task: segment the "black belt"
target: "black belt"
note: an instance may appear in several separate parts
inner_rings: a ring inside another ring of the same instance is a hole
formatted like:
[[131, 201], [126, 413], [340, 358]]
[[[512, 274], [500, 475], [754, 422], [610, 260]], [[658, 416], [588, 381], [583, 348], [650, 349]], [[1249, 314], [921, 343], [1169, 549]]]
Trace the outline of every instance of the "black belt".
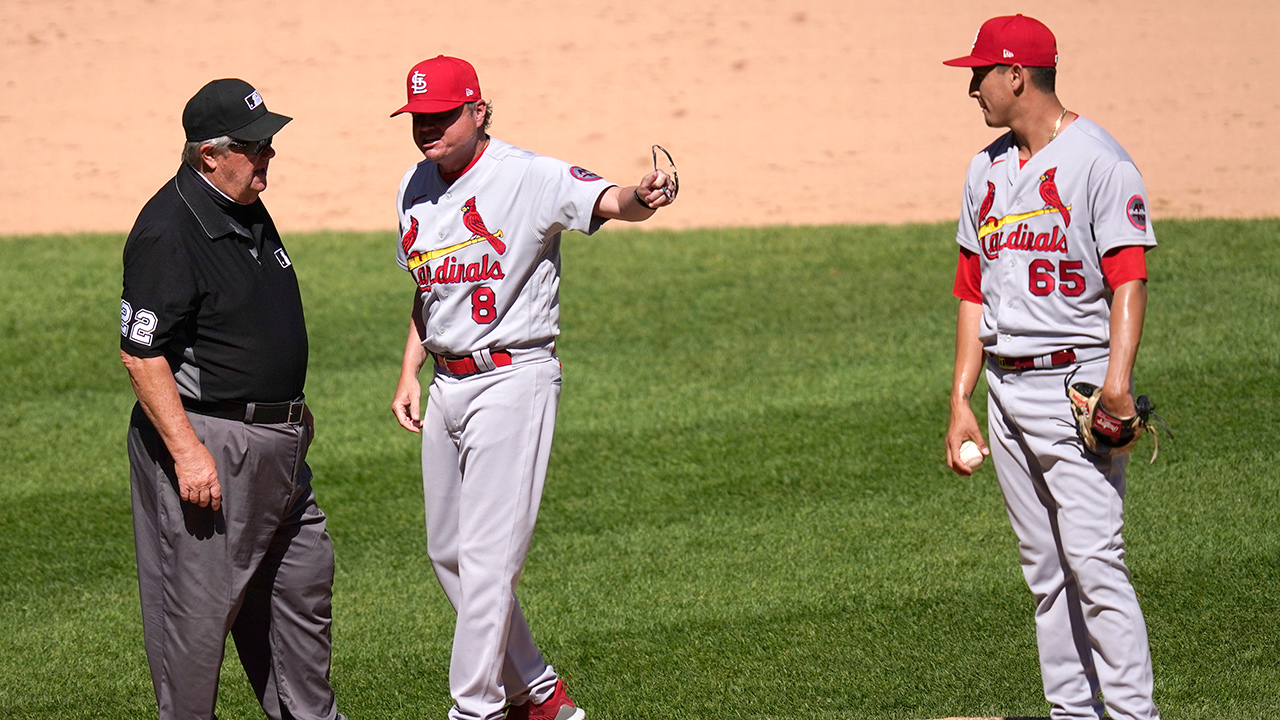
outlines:
[[301, 397], [296, 401], [272, 403], [244, 403], [213, 401], [197, 401], [183, 397], [182, 402], [185, 409], [198, 414], [238, 421], [248, 424], [283, 424], [298, 425], [302, 424], [306, 409], [305, 401]]

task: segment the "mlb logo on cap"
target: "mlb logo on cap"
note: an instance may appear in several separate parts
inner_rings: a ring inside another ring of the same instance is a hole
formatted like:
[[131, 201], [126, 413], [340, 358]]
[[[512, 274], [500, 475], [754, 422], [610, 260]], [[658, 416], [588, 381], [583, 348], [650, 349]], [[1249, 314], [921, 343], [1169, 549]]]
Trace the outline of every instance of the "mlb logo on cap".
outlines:
[[967, 56], [944, 61], [944, 65], [962, 67], [978, 67], [1019, 64], [1028, 67], [1056, 67], [1058, 60], [1055, 37], [1046, 25], [1035, 19], [1018, 14], [993, 18], [984, 23], [976, 36], [971, 53]]
[[458, 58], [441, 55], [421, 62], [412, 68], [407, 78], [407, 104], [392, 114], [392, 117], [405, 112], [418, 113], [436, 113], [449, 111], [465, 103], [479, 100], [481, 96], [477, 75], [471, 64]]
[[242, 141], [256, 141], [268, 139], [280, 130], [291, 118], [268, 111], [261, 94], [247, 82], [236, 78], [225, 78], [209, 82], [190, 99], [184, 108], [182, 119], [187, 141], [192, 142], [216, 138], [226, 135]]

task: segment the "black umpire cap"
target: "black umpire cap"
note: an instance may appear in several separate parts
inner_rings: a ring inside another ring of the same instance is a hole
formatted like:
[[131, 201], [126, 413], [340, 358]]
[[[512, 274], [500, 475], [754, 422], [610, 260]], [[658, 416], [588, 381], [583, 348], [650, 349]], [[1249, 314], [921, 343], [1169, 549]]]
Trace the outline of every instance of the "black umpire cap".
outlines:
[[219, 79], [210, 82], [200, 89], [186, 104], [183, 114], [183, 125], [188, 143], [225, 136], [230, 136], [237, 140], [252, 141], [265, 140], [275, 134], [293, 118], [268, 111], [260, 94], [248, 83], [239, 79]]

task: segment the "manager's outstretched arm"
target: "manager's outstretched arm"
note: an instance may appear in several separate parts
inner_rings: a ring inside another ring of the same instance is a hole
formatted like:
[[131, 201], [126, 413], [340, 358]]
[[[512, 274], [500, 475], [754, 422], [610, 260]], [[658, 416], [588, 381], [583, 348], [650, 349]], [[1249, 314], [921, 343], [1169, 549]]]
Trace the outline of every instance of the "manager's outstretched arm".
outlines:
[[662, 189], [672, 182], [671, 177], [660, 171], [654, 171], [646, 175], [637, 186], [614, 186], [604, 190], [597, 202], [592, 214], [598, 217], [634, 222], [643, 221], [652, 216], [657, 209], [671, 204], [674, 200]]

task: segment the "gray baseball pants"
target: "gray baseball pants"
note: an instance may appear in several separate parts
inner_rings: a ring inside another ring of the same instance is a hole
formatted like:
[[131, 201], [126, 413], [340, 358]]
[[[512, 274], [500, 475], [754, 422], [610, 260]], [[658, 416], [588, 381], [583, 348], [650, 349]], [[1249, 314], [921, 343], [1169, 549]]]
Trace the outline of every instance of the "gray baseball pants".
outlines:
[[334, 720], [339, 717], [329, 680], [331, 605], [334, 559], [325, 516], [316, 504], [305, 459], [309, 437], [305, 425], [253, 425], [188, 412], [194, 431], [216, 460], [223, 502], [219, 512], [180, 501], [172, 457], [139, 407], [135, 406], [127, 437], [132, 493], [132, 505], [145, 645], [161, 720], [213, 719], [226, 636], [231, 632], [243, 667], [267, 717], [273, 720]]
[[422, 455], [428, 550], [437, 578], [457, 614], [449, 677], [450, 692], [456, 703], [449, 713], [450, 720], [494, 720], [502, 717], [507, 702], [522, 703], [553, 688], [557, 677], [553, 668], [544, 661], [521, 611], [515, 592], [530, 545], [546, 476], [560, 392], [561, 368], [548, 348], [512, 351], [515, 364], [461, 379], [437, 374], [430, 386], [422, 431]]
[[[1098, 720], [1104, 716], [1104, 707], [1115, 720], [1159, 720], [1152, 698], [1153, 676], [1146, 625], [1124, 560], [1125, 546], [1121, 535], [1127, 456], [1106, 460], [1087, 454], [1077, 436], [1063, 382], [1074, 367], [1046, 370], [1005, 371], [988, 362], [990, 448], [1010, 521], [1018, 539], [1024, 578], [1036, 601], [1035, 622], [1043, 685], [1053, 720]], [[1071, 381], [1102, 385], [1107, 365], [1105, 358], [1073, 366], [1079, 370]]]

